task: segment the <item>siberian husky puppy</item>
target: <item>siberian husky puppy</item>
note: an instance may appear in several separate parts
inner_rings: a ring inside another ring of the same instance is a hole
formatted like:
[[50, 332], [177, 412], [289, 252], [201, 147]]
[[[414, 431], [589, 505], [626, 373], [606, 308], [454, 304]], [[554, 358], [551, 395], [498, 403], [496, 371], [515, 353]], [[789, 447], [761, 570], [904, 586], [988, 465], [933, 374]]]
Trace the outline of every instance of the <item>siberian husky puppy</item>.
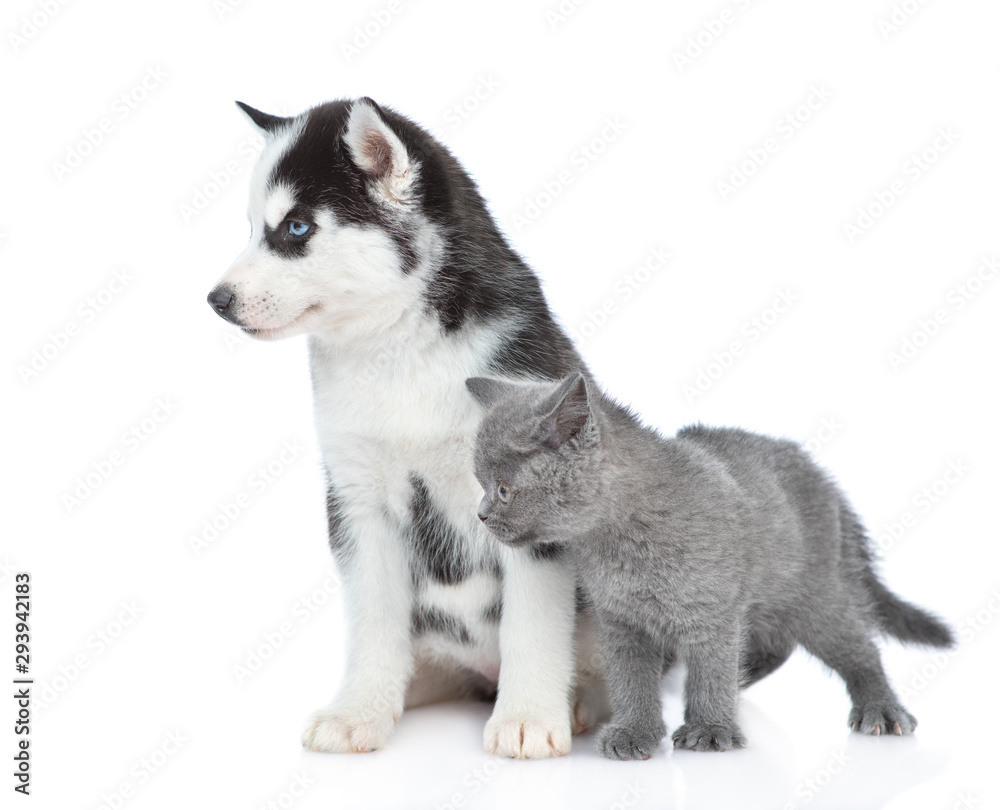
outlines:
[[362, 752], [384, 747], [404, 708], [459, 697], [497, 697], [483, 737], [487, 751], [520, 759], [563, 755], [571, 749], [571, 734], [604, 717], [605, 700], [588, 613], [579, 603], [573, 561], [560, 545], [542, 542], [529, 549], [508, 549], [488, 536], [476, 514], [482, 491], [473, 473], [473, 445], [482, 410], [466, 392], [465, 379], [481, 375], [514, 380], [556, 380], [586, 367], [546, 304], [538, 279], [506, 240], [469, 175], [446, 149], [417, 124], [367, 98], [322, 104], [294, 117], [278, 117], [238, 104], [267, 140], [252, 176], [249, 206], [251, 240], [207, 298], [218, 314], [261, 340], [308, 334], [316, 426], [326, 469], [330, 545], [342, 574], [350, 627], [347, 669], [336, 697], [308, 721], [303, 745], [315, 751]]

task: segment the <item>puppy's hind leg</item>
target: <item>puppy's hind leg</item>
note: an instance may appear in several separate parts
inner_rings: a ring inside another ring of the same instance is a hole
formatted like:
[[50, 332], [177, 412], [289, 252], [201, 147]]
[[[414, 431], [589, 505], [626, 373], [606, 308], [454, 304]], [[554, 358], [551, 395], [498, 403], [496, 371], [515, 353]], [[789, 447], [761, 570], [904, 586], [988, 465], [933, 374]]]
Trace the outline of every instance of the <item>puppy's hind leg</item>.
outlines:
[[413, 675], [409, 683], [405, 697], [405, 710], [436, 703], [463, 700], [472, 700], [493, 701], [496, 696], [496, 685], [479, 673], [453, 662], [447, 663], [418, 656]]
[[605, 722], [610, 718], [611, 710], [605, 678], [605, 660], [600, 648], [597, 625], [592, 609], [588, 605], [580, 610], [577, 617], [576, 640], [577, 665], [572, 726], [573, 734], [581, 733], [599, 723]]

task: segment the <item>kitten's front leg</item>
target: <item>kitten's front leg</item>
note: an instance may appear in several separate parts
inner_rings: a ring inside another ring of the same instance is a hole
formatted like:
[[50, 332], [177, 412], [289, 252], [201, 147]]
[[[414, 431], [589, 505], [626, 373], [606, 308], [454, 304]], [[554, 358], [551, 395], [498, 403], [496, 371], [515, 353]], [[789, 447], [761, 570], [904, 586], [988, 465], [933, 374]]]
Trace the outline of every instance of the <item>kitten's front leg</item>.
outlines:
[[605, 661], [605, 674], [612, 707], [612, 721], [600, 730], [596, 749], [606, 757], [619, 760], [648, 759], [657, 749], [666, 732], [666, 727], [662, 717], [660, 685], [664, 664], [663, 646], [642, 630], [601, 615], [599, 621], [602, 650]]
[[739, 687], [739, 624], [735, 619], [727, 625], [719, 624], [695, 642], [688, 640], [682, 647], [688, 666], [685, 688], [685, 723], [672, 734], [674, 748], [684, 748], [700, 751], [722, 751], [746, 747], [746, 739], [735, 721]]
[[576, 572], [571, 557], [564, 553], [552, 558], [536, 558], [530, 549], [507, 549], [504, 559], [503, 604], [500, 626], [500, 669], [496, 706], [483, 734], [485, 747], [489, 753], [521, 759], [531, 759], [565, 755], [571, 748], [570, 702], [575, 670], [574, 641]]
[[384, 518], [377, 515], [349, 521], [334, 513], [337, 501], [330, 497], [330, 522], [331, 542], [344, 578], [345, 605], [349, 624], [347, 667], [338, 695], [329, 705], [316, 711], [303, 733], [302, 744], [312, 751], [345, 753], [371, 751], [382, 747], [388, 739], [404, 707], [404, 697], [413, 666], [411, 632], [412, 586], [410, 568], [402, 540]]

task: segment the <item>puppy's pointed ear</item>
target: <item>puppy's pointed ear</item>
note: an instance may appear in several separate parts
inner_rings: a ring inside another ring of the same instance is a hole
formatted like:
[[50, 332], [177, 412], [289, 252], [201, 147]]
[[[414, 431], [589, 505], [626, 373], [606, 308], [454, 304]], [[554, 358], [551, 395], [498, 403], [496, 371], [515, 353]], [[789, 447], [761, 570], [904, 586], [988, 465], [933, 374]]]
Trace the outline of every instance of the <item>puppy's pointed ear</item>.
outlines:
[[403, 143], [386, 122], [377, 104], [368, 97], [356, 100], [353, 104], [344, 138], [354, 162], [371, 180], [374, 188], [385, 201], [398, 204], [405, 201], [414, 182], [415, 167]]
[[489, 409], [507, 393], [511, 391], [515, 385], [491, 378], [475, 377], [465, 380], [466, 388], [483, 408]]
[[558, 450], [565, 442], [578, 435], [591, 415], [588, 390], [586, 381], [582, 374], [576, 372], [563, 380], [559, 387], [545, 404], [549, 409], [542, 420], [539, 438], [542, 444], [553, 450]]
[[275, 116], [259, 111], [240, 101], [236, 101], [235, 103], [251, 122], [266, 135], [270, 136], [275, 134], [282, 129], [290, 125], [294, 118]]

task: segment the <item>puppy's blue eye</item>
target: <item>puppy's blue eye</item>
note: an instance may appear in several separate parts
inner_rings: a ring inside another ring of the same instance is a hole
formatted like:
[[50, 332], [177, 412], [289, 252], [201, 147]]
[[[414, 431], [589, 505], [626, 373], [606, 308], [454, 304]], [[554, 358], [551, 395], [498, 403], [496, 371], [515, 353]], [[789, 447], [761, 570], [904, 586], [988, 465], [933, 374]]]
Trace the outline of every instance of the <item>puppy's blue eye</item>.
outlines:
[[288, 221], [288, 233], [294, 236], [299, 237], [304, 236], [310, 229], [310, 224], [297, 221]]

